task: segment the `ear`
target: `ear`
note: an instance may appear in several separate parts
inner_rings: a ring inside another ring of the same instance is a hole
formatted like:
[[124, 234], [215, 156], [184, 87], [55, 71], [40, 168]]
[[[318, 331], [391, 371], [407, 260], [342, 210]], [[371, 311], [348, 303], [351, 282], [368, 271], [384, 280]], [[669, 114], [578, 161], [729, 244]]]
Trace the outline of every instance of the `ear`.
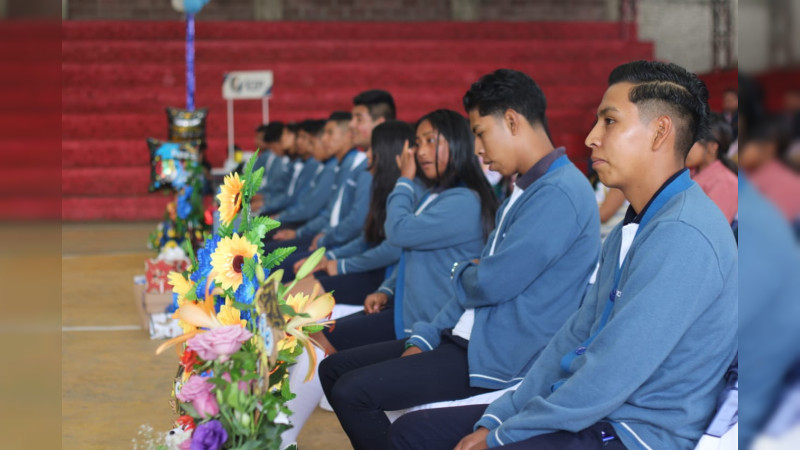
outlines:
[[506, 128], [511, 132], [512, 136], [516, 136], [520, 131], [520, 119], [519, 114], [515, 111], [511, 109], [507, 109], [504, 113], [503, 118]]
[[386, 122], [386, 121], [385, 117], [381, 116], [376, 120], [374, 122], [375, 126], [376, 126], [382, 123]]
[[656, 118], [653, 123], [654, 129], [654, 134], [652, 148], [653, 151], [657, 151], [661, 149], [667, 149], [670, 151], [674, 151], [674, 132], [672, 119], [668, 115], [663, 115]]

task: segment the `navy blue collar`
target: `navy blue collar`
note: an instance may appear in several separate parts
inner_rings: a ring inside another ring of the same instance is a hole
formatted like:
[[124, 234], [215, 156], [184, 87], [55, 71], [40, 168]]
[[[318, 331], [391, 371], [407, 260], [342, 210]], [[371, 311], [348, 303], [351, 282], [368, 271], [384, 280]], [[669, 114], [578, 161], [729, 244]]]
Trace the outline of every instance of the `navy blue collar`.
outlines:
[[675, 173], [667, 180], [661, 186], [651, 198], [641, 212], [637, 214], [632, 205], [629, 206], [627, 210], [623, 222], [623, 226], [632, 223], [640, 224], [643, 218], [656, 198], [671, 184], [683, 174], [686, 173], [688, 178], [688, 169], [684, 168]]
[[566, 151], [564, 147], [559, 147], [549, 153], [542, 158], [524, 174], [517, 179], [515, 183], [521, 189], [525, 190], [537, 180], [546, 174], [548, 170], [555, 160], [564, 155]]

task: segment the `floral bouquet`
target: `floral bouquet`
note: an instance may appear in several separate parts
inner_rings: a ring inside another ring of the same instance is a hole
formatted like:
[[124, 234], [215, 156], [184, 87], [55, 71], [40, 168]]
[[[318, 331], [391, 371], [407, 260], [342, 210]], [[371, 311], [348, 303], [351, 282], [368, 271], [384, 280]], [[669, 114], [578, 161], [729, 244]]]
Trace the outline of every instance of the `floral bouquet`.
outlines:
[[[208, 237], [196, 256], [190, 252], [191, 268], [183, 273], [171, 272], [169, 277], [178, 306], [175, 316], [185, 333], [166, 342], [157, 349], [157, 354], [174, 345], [180, 358], [180, 365], [174, 391], [176, 413], [181, 414], [160, 448], [210, 449], [230, 448], [243, 449], [280, 449], [280, 434], [290, 427], [285, 417], [292, 414], [284, 404], [293, 397], [288, 381], [288, 368], [306, 348], [311, 359], [315, 358], [309, 334], [319, 331], [328, 323], [319, 321], [330, 316], [334, 303], [331, 293], [287, 296], [296, 282], [308, 275], [321, 259], [325, 249], [319, 249], [306, 261], [291, 285], [281, 285], [282, 271], [269, 272], [292, 252], [295, 248], [280, 248], [267, 255], [263, 254], [263, 237], [280, 224], [267, 217], [250, 217], [250, 201], [263, 175], [263, 168], [252, 173], [255, 155], [246, 167], [242, 179], [236, 174], [227, 176], [218, 196], [221, 226], [218, 234]], [[312, 377], [315, 364], [311, 364], [307, 379]], [[233, 224], [240, 217], [238, 229]]]

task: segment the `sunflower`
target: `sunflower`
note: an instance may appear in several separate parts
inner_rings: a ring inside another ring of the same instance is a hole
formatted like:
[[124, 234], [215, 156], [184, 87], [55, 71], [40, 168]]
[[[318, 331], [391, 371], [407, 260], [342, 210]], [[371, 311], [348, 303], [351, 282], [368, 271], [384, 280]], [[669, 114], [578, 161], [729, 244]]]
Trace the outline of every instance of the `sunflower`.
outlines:
[[232, 301], [228, 298], [225, 303], [225, 304], [221, 306], [217, 318], [223, 326], [234, 325], [240, 325], [245, 328], [247, 321], [240, 318], [240, 310], [234, 307]]
[[211, 256], [212, 273], [214, 274], [214, 280], [224, 289], [230, 288], [236, 291], [243, 281], [242, 267], [246, 258], [252, 258], [256, 253], [258, 249], [256, 245], [251, 243], [246, 239], [235, 233], [230, 237], [226, 237], [221, 239], [215, 251]]
[[236, 215], [240, 211], [242, 204], [242, 194], [243, 184], [237, 172], [224, 178], [224, 183], [220, 188], [220, 193], [216, 196], [220, 203], [219, 209], [220, 217], [220, 222], [224, 225], [231, 223]]
[[185, 295], [193, 289], [194, 289], [194, 282], [186, 279], [183, 275], [177, 272], [170, 272], [168, 276], [169, 284], [173, 286], [173, 291], [177, 296], [177, 303], [179, 307], [185, 300]]

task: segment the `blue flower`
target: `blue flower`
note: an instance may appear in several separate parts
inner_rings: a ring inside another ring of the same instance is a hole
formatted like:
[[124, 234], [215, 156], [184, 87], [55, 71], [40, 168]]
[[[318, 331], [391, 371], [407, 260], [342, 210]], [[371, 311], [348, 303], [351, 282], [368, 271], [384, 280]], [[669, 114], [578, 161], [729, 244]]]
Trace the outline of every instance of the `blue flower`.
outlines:
[[[235, 300], [240, 303], [251, 305], [254, 300], [255, 293], [258, 288], [258, 282], [255, 276], [253, 277], [243, 276], [242, 284], [239, 287], [234, 293]], [[241, 310], [241, 318], [249, 322], [251, 317], [251, 310]], [[253, 256], [253, 260], [258, 264], [258, 256], [257, 254]]]
[[[219, 235], [215, 235], [207, 239], [204, 246], [197, 251], [197, 262], [198, 266], [196, 270], [191, 274], [190, 279], [196, 283], [196, 292], [197, 298], [201, 300], [205, 298], [206, 279], [212, 269], [211, 262], [211, 256], [215, 251], [220, 240]], [[209, 286], [209, 290], [213, 290], [214, 286], [213, 280]]]
[[191, 197], [194, 189], [190, 186], [186, 186], [184, 189], [182, 194], [178, 196], [177, 205], [177, 213], [178, 217], [185, 220], [191, 213], [193, 208], [190, 202]]

